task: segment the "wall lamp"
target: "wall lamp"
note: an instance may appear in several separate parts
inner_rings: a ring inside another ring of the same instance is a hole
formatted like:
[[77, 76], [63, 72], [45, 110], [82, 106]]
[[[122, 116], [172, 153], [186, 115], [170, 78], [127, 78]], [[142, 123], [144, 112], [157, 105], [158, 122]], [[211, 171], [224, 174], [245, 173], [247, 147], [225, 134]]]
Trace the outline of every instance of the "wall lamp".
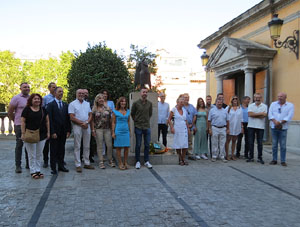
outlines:
[[294, 52], [296, 54], [296, 58], [299, 59], [299, 30], [294, 30], [292, 36], [288, 36], [283, 42], [279, 40], [281, 32], [281, 28], [283, 24], [283, 19], [282, 21], [279, 17], [278, 19], [278, 14], [274, 14], [272, 19], [268, 24], [270, 30], [270, 34], [271, 38], [274, 42], [274, 46], [277, 48], [281, 48], [282, 47], [290, 49], [290, 51]]
[[209, 58], [209, 55], [206, 54], [206, 51], [204, 51], [204, 52], [201, 56], [202, 66], [206, 66], [208, 62]]

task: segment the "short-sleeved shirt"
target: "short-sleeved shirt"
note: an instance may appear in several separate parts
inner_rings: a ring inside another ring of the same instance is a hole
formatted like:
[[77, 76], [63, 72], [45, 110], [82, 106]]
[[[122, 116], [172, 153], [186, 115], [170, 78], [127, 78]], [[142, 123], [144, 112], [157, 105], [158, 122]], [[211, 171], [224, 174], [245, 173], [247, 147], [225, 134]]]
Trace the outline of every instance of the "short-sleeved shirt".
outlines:
[[158, 102], [158, 124], [167, 124], [167, 120], [169, 115], [169, 104], [165, 102], [164, 103]]
[[111, 125], [110, 122], [111, 118], [111, 114], [112, 112], [110, 108], [106, 106], [105, 105], [103, 111], [97, 111], [93, 112], [94, 125], [95, 129], [109, 129]]
[[43, 97], [43, 107], [47, 108], [47, 105], [55, 99], [55, 96], [50, 93], [50, 94], [47, 95]]
[[244, 107], [242, 104], [241, 106], [243, 114], [243, 118], [242, 122], [244, 123], [248, 123], [248, 107]]
[[186, 110], [187, 114], [187, 120], [188, 124], [192, 124], [193, 122], [194, 115], [198, 114], [197, 113], [197, 110], [195, 108], [192, 104], [188, 104], [188, 106], [184, 106], [182, 107]]
[[38, 111], [37, 112], [33, 111], [30, 107], [25, 107], [23, 111], [21, 116], [25, 118], [25, 127], [26, 129], [35, 130], [40, 129], [40, 140], [42, 140], [46, 139], [47, 135], [46, 118], [47, 114], [48, 114], [45, 108], [44, 107]]
[[[248, 120], [248, 126], [246, 127], [251, 128], [264, 129], [265, 127], [265, 118], [260, 118], [250, 117], [249, 115]], [[263, 103], [257, 106], [255, 102], [248, 106], [248, 113], [251, 112], [256, 113], [260, 113], [262, 112], [267, 113], [267, 105], [266, 105]]]
[[26, 106], [29, 95], [23, 95], [22, 93], [15, 96], [11, 99], [10, 106], [14, 107], [15, 109], [15, 114], [14, 125], [21, 125], [21, 115], [23, 110]]
[[91, 110], [89, 102], [83, 101], [82, 103], [77, 99], [75, 100], [69, 104], [68, 110], [69, 114], [74, 114], [77, 119], [81, 121], [87, 121], [89, 117], [89, 112], [90, 114]]
[[223, 108], [219, 109], [216, 106], [215, 108], [211, 108], [210, 112], [209, 110], [208, 121], [210, 121], [212, 126], [221, 127], [223, 127], [227, 125], [227, 121], [229, 120], [228, 116], [228, 112], [227, 110]]

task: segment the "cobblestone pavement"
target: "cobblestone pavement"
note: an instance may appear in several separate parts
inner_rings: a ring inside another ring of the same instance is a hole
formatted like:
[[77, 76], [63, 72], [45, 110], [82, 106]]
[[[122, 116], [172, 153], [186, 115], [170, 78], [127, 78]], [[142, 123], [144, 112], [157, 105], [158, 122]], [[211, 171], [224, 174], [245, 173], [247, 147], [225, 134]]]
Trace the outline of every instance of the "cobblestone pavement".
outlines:
[[271, 156], [266, 148], [264, 153], [265, 165], [254, 163], [247, 163], [243, 160], [231, 161], [227, 163], [206, 161], [190, 161], [190, 166], [165, 165], [154, 166], [152, 171], [142, 167], [139, 171], [132, 167], [126, 171], [120, 171], [116, 168], [85, 170], [81, 173], [76, 173], [73, 162], [72, 141], [68, 140], [66, 158], [67, 166], [71, 171], [67, 173], [59, 172], [58, 177], [52, 177], [49, 169], [44, 169], [45, 179], [35, 180], [30, 178], [29, 170], [23, 169], [23, 173], [17, 175], [14, 171], [14, 140], [1, 140], [0, 159], [0, 226], [73, 226], [235, 226], [239, 227], [248, 226], [300, 226], [300, 169], [299, 164], [300, 156], [295, 154], [289, 154], [287, 159], [288, 167], [276, 166], [271, 166], [267, 163], [271, 160]]

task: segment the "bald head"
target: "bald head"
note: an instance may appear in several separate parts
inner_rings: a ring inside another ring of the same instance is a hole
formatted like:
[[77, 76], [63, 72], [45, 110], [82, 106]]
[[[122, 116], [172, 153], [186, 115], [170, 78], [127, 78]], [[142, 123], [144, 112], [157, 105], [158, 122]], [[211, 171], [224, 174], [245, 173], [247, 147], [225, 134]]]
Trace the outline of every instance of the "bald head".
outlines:
[[82, 89], [78, 89], [76, 92], [76, 97], [81, 103], [83, 101], [84, 97], [84, 90]]
[[280, 92], [277, 97], [278, 97], [278, 101], [280, 104], [284, 104], [286, 102], [287, 94], [283, 92]]

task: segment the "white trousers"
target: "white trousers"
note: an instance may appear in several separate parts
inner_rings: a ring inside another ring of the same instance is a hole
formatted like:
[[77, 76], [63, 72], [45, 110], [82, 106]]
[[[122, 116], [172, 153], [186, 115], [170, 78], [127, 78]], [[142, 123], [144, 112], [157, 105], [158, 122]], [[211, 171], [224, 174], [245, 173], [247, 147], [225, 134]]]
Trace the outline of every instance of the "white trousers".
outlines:
[[75, 165], [76, 167], [80, 167], [81, 166], [80, 153], [81, 141], [83, 138], [83, 153], [84, 165], [90, 165], [89, 157], [90, 151], [90, 144], [91, 132], [90, 127], [89, 125], [87, 129], [84, 129], [81, 127], [77, 125], [73, 124], [74, 142], [74, 149]]
[[40, 141], [37, 143], [30, 143], [24, 142], [26, 150], [27, 150], [28, 153], [29, 165], [31, 175], [33, 173], [40, 172], [41, 166], [42, 151], [43, 151], [46, 140], [47, 139]]
[[212, 135], [211, 139], [212, 145], [212, 156], [213, 158], [217, 158], [218, 154], [221, 158], [224, 158], [225, 154], [226, 133], [226, 127], [222, 128], [219, 128], [212, 126]]

